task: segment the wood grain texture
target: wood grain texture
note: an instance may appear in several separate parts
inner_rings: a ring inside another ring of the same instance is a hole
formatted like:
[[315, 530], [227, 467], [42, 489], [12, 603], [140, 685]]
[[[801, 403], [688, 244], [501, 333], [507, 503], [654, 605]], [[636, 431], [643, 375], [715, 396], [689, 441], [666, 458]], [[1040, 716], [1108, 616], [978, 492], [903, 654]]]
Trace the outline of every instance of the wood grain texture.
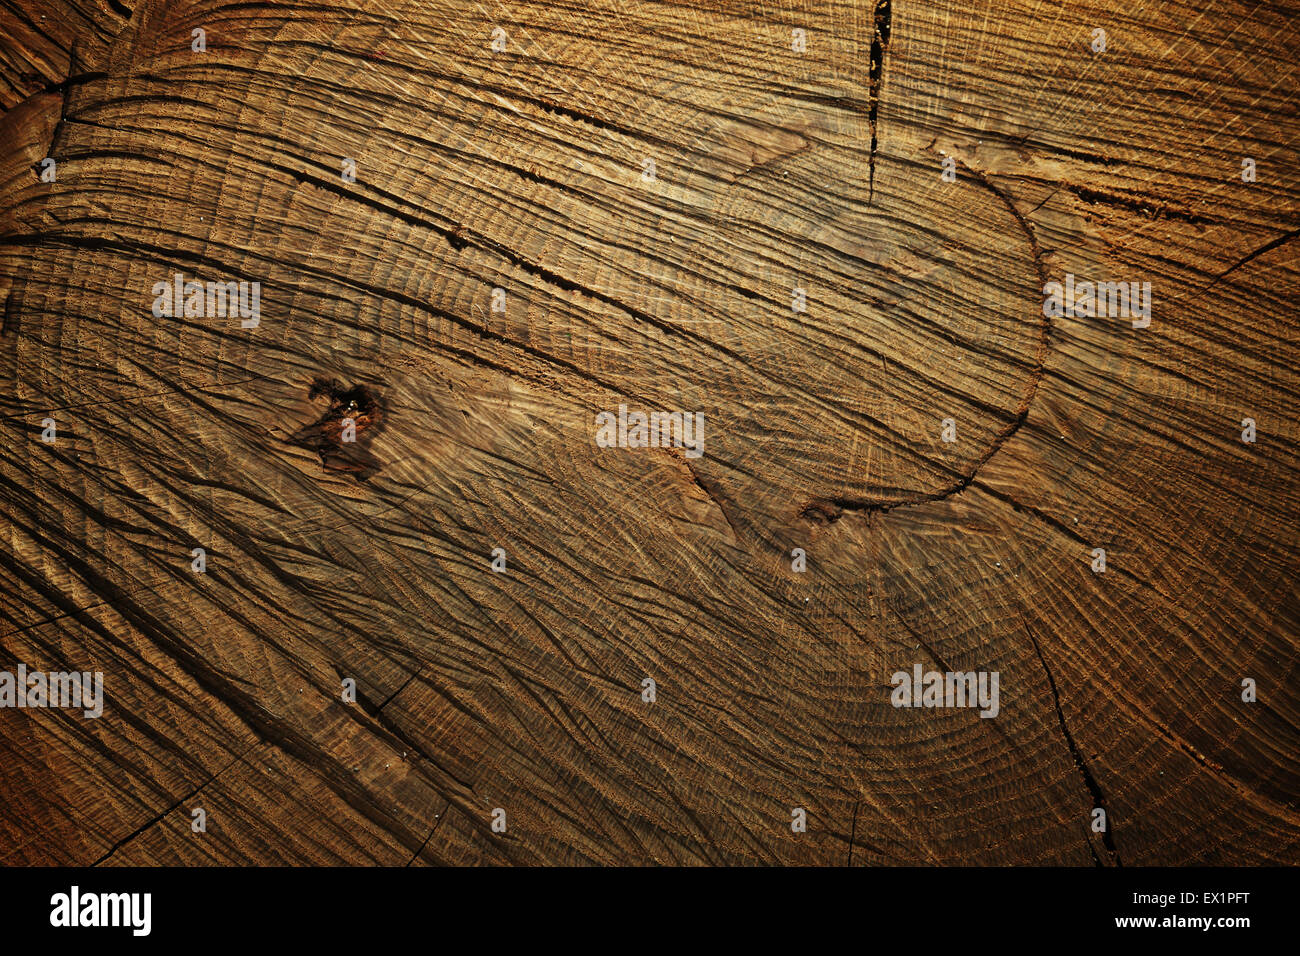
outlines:
[[[1298, 859], [1300, 427], [1298, 28], [1294, 3], [933, 2], [469, 3], [110, 3], [6, 3], [0, 61], [0, 416], [0, 667], [104, 672], [105, 716], [0, 708], [0, 858], [4, 863], [205, 864], [1278, 864]], [[914, 666], [1001, 674], [1001, 713], [892, 707], [891, 674]], [[1066, 276], [1151, 282], [1153, 322], [1043, 316], [1043, 286]], [[619, 406], [703, 413], [706, 450], [598, 448], [594, 418]], [[261, 283], [261, 321], [154, 316], [152, 286], [173, 277]], [[338, 445], [341, 415], [365, 407], [356, 449]], [[192, 808], [206, 809], [208, 832], [191, 832]]]

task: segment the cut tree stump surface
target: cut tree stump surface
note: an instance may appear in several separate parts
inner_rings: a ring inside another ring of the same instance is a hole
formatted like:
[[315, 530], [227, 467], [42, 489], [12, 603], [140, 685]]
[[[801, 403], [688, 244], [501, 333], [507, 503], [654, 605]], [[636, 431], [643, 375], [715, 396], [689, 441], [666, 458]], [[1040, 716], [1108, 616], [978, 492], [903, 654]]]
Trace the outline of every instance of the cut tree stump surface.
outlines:
[[[104, 711], [0, 708], [0, 860], [8, 864], [1276, 864], [1300, 860], [1299, 560], [1300, 7], [1293, 3], [792, 2], [263, 4], [6, 0], [0, 6], [0, 670], [102, 672]], [[895, 706], [895, 674], [996, 672], [999, 708]], [[703, 454], [686, 447], [600, 447], [597, 415], [692, 412]], [[1150, 322], [1044, 308], [1051, 283], [1149, 282]], [[259, 283], [258, 316], [153, 308], [178, 273], [183, 281]]]

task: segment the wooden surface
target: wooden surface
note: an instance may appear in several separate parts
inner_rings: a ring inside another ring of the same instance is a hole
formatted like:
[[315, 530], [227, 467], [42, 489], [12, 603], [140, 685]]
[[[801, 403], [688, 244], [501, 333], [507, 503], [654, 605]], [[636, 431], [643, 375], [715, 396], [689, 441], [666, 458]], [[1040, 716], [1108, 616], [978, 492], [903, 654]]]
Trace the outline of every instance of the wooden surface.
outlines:
[[[243, 4], [6, 0], [0, 7], [0, 414], [0, 667], [104, 672], [106, 708], [98, 721], [64, 710], [0, 710], [0, 860], [7, 864], [324, 863], [1263, 864], [1298, 860], [1300, 496], [1298, 18], [1295, 3], [821, 3], [336, 3]], [[153, 284], [180, 271], [188, 278], [261, 282], [261, 323], [152, 315]], [[1000, 673], [1000, 713], [891, 707], [891, 674], [923, 668]], [[619, 407], [703, 413], [706, 450], [597, 448], [594, 418]], [[1066, 276], [1152, 283], [1152, 319], [1043, 317], [1043, 284]], [[352, 394], [375, 402], [350, 466], [324, 436]]]

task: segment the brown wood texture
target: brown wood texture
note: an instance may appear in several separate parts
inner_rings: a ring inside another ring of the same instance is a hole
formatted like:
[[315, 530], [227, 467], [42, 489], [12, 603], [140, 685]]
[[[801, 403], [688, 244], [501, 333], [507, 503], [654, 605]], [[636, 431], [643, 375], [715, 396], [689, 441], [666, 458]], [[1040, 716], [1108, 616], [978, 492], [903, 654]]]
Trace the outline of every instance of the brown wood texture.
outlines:
[[[1300, 428], [1298, 17], [1295, 3], [823, 1], [288, 3], [6, 1], [0, 9], [0, 415], [0, 668], [104, 673], [103, 717], [59, 709], [0, 709], [0, 859], [5, 863], [1294, 864], [1300, 835], [1297, 667]], [[914, 668], [1000, 674], [1000, 712], [892, 706], [892, 674]], [[597, 447], [595, 416], [620, 408], [702, 413], [705, 449]], [[179, 273], [192, 280], [260, 282], [260, 321], [153, 314], [154, 286]], [[1151, 318], [1044, 316], [1044, 285], [1066, 278], [1151, 283]], [[363, 414], [354, 445], [338, 438], [346, 415]]]

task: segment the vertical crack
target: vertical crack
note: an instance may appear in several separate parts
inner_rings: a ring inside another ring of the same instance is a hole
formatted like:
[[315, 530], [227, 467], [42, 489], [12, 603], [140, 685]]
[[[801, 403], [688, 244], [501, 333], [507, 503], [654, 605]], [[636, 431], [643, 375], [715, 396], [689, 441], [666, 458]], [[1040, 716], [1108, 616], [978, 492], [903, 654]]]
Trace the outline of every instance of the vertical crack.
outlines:
[[875, 162], [878, 144], [877, 127], [877, 120], [884, 70], [884, 60], [890, 39], [891, 29], [891, 0], [877, 0], [873, 16], [872, 40], [870, 50], [868, 112], [870, 135], [869, 174], [869, 205], [874, 197]]
[[854, 842], [856, 838], [856, 823], [859, 807], [861, 800], [856, 800], [854, 806], [850, 839], [847, 865], [851, 867], [852, 863]]
[[420, 846], [404, 866], [409, 868], [422, 854], [436, 831], [449, 814], [453, 804], [449, 801], [443, 808], [442, 813], [436, 816], [436, 821]]
[[[1102, 835], [1103, 844], [1117, 866], [1123, 866], [1113, 840], [1111, 817], [1105, 796], [1082, 755], [1067, 726], [1060, 703], [1058, 690], [1051, 671], [1047, 664], [1037, 640], [1032, 631], [1026, 629], [1039, 660], [1045, 671], [1053, 697], [1059, 723], [1073, 758], [1084, 779], [1086, 785], [1092, 796], [1094, 808], [1099, 807], [1106, 810], [1106, 825]], [[1101, 864], [1089, 838], [1089, 847], [1097, 864]]]

